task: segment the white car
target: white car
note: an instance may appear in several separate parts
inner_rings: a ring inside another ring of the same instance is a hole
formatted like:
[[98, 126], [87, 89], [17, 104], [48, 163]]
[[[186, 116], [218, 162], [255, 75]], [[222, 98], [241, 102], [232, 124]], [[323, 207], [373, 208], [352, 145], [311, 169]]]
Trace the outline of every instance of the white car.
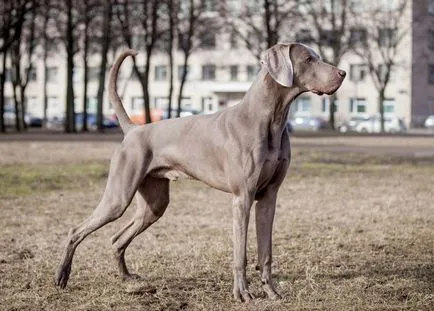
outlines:
[[[358, 132], [365, 133], [381, 133], [381, 122], [379, 116], [375, 116], [364, 120], [358, 123], [354, 129]], [[384, 124], [384, 129], [386, 133], [405, 133], [407, 130], [405, 125], [401, 118], [394, 117], [385, 117]]]
[[424, 125], [427, 129], [428, 128], [434, 129], [434, 115], [429, 115], [431, 116], [428, 116], [424, 123]]

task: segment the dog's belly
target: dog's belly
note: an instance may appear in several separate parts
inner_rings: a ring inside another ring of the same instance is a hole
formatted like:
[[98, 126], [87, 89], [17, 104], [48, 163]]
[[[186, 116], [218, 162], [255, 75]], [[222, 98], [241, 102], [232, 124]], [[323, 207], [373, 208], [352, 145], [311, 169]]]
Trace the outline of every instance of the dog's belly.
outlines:
[[179, 179], [196, 179], [191, 176], [179, 170], [167, 168], [168, 169], [161, 169], [153, 171], [150, 175], [153, 177], [161, 178], [165, 178], [171, 181], [175, 181]]

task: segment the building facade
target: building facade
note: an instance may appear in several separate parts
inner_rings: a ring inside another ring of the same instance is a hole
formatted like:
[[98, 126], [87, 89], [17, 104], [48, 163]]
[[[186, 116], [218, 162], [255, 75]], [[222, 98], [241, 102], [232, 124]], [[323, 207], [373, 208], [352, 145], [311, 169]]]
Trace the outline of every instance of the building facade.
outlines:
[[[386, 116], [395, 116], [401, 118], [408, 125], [420, 125], [427, 116], [434, 113], [434, 0], [411, 1], [407, 8], [410, 18], [401, 27], [408, 27], [409, 31], [405, 34], [395, 66], [391, 73], [391, 81], [386, 91], [384, 104]], [[259, 61], [240, 40], [236, 40], [231, 32], [223, 30], [208, 37], [190, 57], [187, 79], [183, 95], [182, 108], [196, 110], [205, 113], [212, 113], [220, 109], [237, 104], [250, 86], [260, 67]], [[350, 52], [345, 54], [339, 67], [347, 71], [347, 77], [337, 93], [338, 101], [335, 109], [337, 123], [354, 116], [378, 114], [378, 94], [368, 70], [367, 65], [360, 56]], [[47, 78], [48, 117], [61, 116], [65, 111], [66, 85], [66, 58], [63, 51], [59, 51], [57, 55], [53, 55], [48, 59]], [[166, 109], [168, 100], [169, 61], [166, 53], [158, 49], [153, 56], [150, 71], [150, 108]], [[141, 87], [132, 71], [132, 62], [125, 61], [118, 80], [118, 90], [127, 111], [130, 115], [143, 113], [143, 101]], [[36, 116], [43, 116], [43, 78], [44, 70], [42, 60], [36, 59], [27, 92], [26, 105], [28, 112]], [[307, 115], [320, 116], [328, 120], [330, 106], [328, 97], [307, 93], [302, 95], [291, 105], [291, 114], [296, 115]], [[99, 58], [93, 55], [89, 61], [88, 112], [96, 112], [96, 102]], [[74, 74], [74, 84], [76, 103], [76, 112], [82, 111], [83, 107], [81, 58], [78, 54], [76, 61], [76, 70]], [[182, 71], [183, 54], [177, 49], [174, 54], [175, 60], [173, 107], [178, 96], [179, 82]], [[306, 27], [299, 30], [289, 31], [281, 38], [287, 41], [294, 41]], [[7, 81], [5, 91], [7, 104], [12, 102], [12, 87]], [[104, 112], [108, 114], [114, 113], [105, 95]], [[138, 63], [144, 63], [144, 55], [139, 50]], [[109, 62], [113, 61], [115, 55], [111, 55]], [[381, 0], [390, 3], [395, 1]], [[363, 7], [359, 10], [363, 15]]]

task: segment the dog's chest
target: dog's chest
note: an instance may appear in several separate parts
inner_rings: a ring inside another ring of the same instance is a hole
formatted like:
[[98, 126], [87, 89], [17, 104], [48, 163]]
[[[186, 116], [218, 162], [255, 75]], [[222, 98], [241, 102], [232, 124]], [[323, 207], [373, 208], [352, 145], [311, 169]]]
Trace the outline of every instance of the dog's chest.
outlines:
[[277, 172], [278, 169], [282, 161], [281, 157], [280, 156], [280, 150], [271, 153], [262, 161], [262, 165], [257, 184], [258, 191], [264, 188], [270, 183]]

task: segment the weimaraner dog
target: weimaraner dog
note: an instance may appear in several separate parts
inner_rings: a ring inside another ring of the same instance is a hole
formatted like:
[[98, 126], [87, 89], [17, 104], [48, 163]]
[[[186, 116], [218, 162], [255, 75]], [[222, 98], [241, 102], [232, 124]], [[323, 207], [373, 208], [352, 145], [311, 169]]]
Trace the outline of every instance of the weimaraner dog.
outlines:
[[212, 114], [167, 120], [142, 126], [133, 125], [126, 112], [116, 91], [116, 81], [120, 65], [126, 57], [136, 55], [135, 50], [128, 50], [119, 56], [110, 72], [109, 85], [109, 95], [125, 136], [123, 141], [112, 157], [106, 189], [99, 204], [89, 218], [70, 231], [62, 258], [54, 282], [62, 288], [66, 287], [69, 278], [73, 256], [76, 248], [89, 234], [122, 216], [137, 192], [137, 211], [132, 220], [112, 238], [116, 261], [123, 279], [138, 278], [127, 270], [124, 255], [127, 247], [133, 239], [161, 217], [169, 203], [169, 182], [184, 177], [197, 179], [212, 187], [233, 194], [233, 294], [235, 299], [247, 301], [251, 299], [246, 278], [246, 250], [248, 222], [252, 204], [256, 201], [256, 224], [258, 251], [258, 263], [263, 289], [270, 299], [280, 298], [273, 286], [271, 278], [272, 248], [272, 229], [278, 190], [286, 175], [290, 160], [290, 143], [286, 125], [290, 105], [298, 95], [310, 91], [318, 95], [334, 93], [343, 82], [346, 72], [323, 62], [313, 50], [299, 43], [285, 43], [276, 45], [266, 51], [262, 61], [262, 67], [256, 79], [239, 104]]

